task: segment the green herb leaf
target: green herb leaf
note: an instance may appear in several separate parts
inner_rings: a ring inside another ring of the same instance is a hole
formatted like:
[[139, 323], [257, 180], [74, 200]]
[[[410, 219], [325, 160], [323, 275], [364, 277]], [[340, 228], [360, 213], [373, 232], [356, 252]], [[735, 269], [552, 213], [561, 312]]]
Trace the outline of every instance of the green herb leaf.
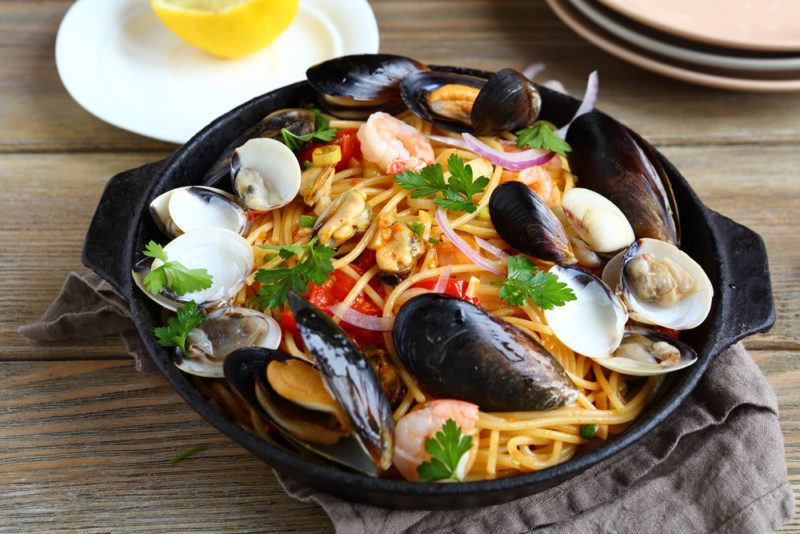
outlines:
[[158, 327], [153, 330], [160, 346], [165, 347], [179, 347], [182, 351], [183, 355], [187, 355], [186, 344], [186, 338], [189, 333], [203, 323], [204, 317], [194, 301], [190, 301], [177, 309], [176, 316], [169, 318], [166, 326]]
[[413, 232], [418, 235], [422, 235], [425, 229], [425, 225], [422, 222], [418, 221], [413, 221], [409, 226], [412, 232]]
[[188, 269], [180, 263], [175, 261], [169, 261], [163, 247], [151, 240], [146, 246], [144, 255], [161, 261], [164, 263], [151, 271], [144, 277], [143, 282], [147, 291], [154, 295], [162, 291], [165, 287], [172, 290], [178, 296], [209, 288], [212, 283], [212, 277], [207, 270], [202, 268]]
[[306, 215], [301, 215], [298, 221], [298, 225], [302, 228], [313, 228], [317, 220], [317, 217]]
[[274, 269], [260, 269], [256, 274], [255, 278], [260, 284], [258, 296], [260, 306], [265, 309], [278, 307], [285, 301], [289, 290], [293, 289], [300, 293], [306, 292], [308, 283], [322, 284], [328, 279], [333, 267], [331, 260], [335, 254], [335, 250], [329, 247], [316, 244], [316, 237], [305, 245], [271, 246], [262, 246], [262, 248], [277, 251], [280, 257], [285, 261], [297, 255], [298, 261], [293, 267], [288, 267], [284, 264]]
[[593, 439], [596, 435], [599, 430], [599, 426], [596, 424], [585, 424], [580, 426], [580, 436], [585, 439]]
[[195, 446], [177, 455], [171, 459], [171, 464], [174, 465], [198, 452], [206, 450], [206, 446]]
[[320, 111], [316, 109], [312, 109], [315, 115], [315, 131], [311, 133], [303, 135], [299, 135], [295, 134], [286, 128], [282, 128], [281, 131], [284, 143], [294, 152], [298, 152], [302, 150], [306, 144], [311, 141], [327, 142], [332, 141], [338, 131], [337, 129], [329, 127], [329, 123], [322, 115]]
[[519, 147], [527, 147], [552, 151], [564, 156], [571, 151], [570, 145], [564, 140], [557, 136], [548, 124], [543, 121], [538, 121], [530, 127], [516, 132], [517, 137], [516, 144]]
[[559, 281], [555, 274], [537, 270], [537, 266], [522, 255], [509, 258], [507, 262], [508, 269], [507, 280], [503, 283], [499, 294], [500, 298], [513, 305], [520, 306], [524, 305], [526, 300], [530, 300], [537, 306], [544, 309], [551, 309], [556, 306], [560, 306], [569, 301], [576, 300], [574, 292], [564, 283]]
[[428, 165], [419, 172], [411, 171], [404, 171], [396, 175], [394, 179], [397, 184], [404, 188], [412, 191], [411, 198], [431, 197], [438, 194], [443, 195], [434, 199], [434, 203], [446, 209], [457, 211], [465, 211], [471, 213], [477, 209], [477, 205], [471, 200], [474, 195], [483, 192], [489, 184], [489, 178], [484, 176], [473, 179], [472, 168], [468, 166], [455, 154], [451, 154], [448, 160], [448, 169], [451, 175], [445, 183], [443, 170], [441, 164]]
[[432, 245], [438, 245], [440, 242], [440, 240], [432, 237], [428, 239], [428, 243]]
[[433, 481], [446, 479], [461, 480], [456, 471], [462, 456], [468, 452], [472, 446], [472, 437], [463, 435], [461, 430], [453, 419], [448, 419], [434, 438], [426, 440], [425, 446], [432, 459], [423, 463], [416, 469], [422, 481]]

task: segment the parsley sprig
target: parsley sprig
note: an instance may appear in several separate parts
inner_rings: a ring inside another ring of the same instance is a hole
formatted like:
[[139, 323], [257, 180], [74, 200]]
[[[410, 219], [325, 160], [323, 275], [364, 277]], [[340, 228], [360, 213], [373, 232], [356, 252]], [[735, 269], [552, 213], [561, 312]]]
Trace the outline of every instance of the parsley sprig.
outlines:
[[282, 128], [281, 131], [284, 143], [294, 152], [298, 152], [302, 150], [307, 142], [313, 141], [328, 142], [332, 140], [338, 131], [337, 129], [329, 127], [329, 123], [317, 109], [312, 109], [315, 116], [315, 131], [311, 133], [303, 135], [299, 135], [295, 134], [286, 128]]
[[[293, 289], [300, 293], [306, 292], [308, 283], [323, 284], [334, 269], [331, 260], [335, 254], [335, 249], [322, 245], [318, 245], [316, 237], [304, 245], [262, 246], [262, 248], [276, 252], [283, 261], [281, 266], [273, 269], [260, 269], [256, 274], [255, 278], [260, 284], [258, 296], [259, 304], [263, 309], [277, 307], [285, 301], [289, 290]], [[286, 261], [296, 256], [299, 261], [291, 268], [285, 265]]]
[[500, 298], [513, 305], [522, 306], [528, 300], [532, 301], [535, 305], [543, 309], [551, 309], [556, 306], [560, 306], [577, 298], [572, 289], [558, 279], [556, 274], [538, 270], [536, 265], [522, 255], [510, 257], [507, 261], [508, 272], [506, 281], [502, 283], [502, 287], [499, 293]]
[[194, 301], [190, 301], [177, 309], [175, 316], [169, 318], [166, 326], [158, 327], [153, 330], [160, 346], [165, 347], [179, 347], [182, 351], [183, 355], [187, 355], [186, 344], [186, 339], [189, 333], [203, 323], [204, 317]]
[[442, 196], [434, 199], [434, 203], [441, 207], [455, 211], [465, 211], [471, 213], [477, 209], [477, 205], [471, 200], [474, 195], [483, 192], [489, 184], [489, 178], [484, 176], [473, 178], [472, 168], [468, 166], [455, 154], [451, 154], [447, 161], [448, 169], [451, 175], [446, 183], [442, 167], [439, 163], [424, 167], [420, 172], [411, 171], [407, 170], [397, 174], [394, 179], [397, 184], [404, 188], [413, 191], [410, 198], [422, 198], [441, 194]]
[[528, 147], [538, 149], [549, 150], [565, 157], [571, 150], [570, 145], [564, 140], [557, 136], [548, 123], [542, 121], [538, 121], [530, 127], [516, 132], [517, 137], [516, 144], [519, 147]]
[[460, 481], [457, 471], [458, 464], [464, 454], [468, 452], [472, 446], [472, 437], [462, 434], [461, 430], [453, 419], [447, 419], [441, 430], [436, 433], [434, 438], [426, 440], [425, 445], [427, 451], [431, 457], [431, 461], [425, 461], [416, 468], [420, 479], [427, 482], [448, 479]]
[[163, 264], [152, 270], [145, 276], [143, 281], [147, 291], [153, 294], [159, 294], [165, 287], [171, 290], [178, 296], [209, 288], [212, 284], [212, 277], [205, 268], [188, 269], [177, 261], [169, 261], [163, 247], [151, 240], [146, 246], [144, 255], [160, 260]]

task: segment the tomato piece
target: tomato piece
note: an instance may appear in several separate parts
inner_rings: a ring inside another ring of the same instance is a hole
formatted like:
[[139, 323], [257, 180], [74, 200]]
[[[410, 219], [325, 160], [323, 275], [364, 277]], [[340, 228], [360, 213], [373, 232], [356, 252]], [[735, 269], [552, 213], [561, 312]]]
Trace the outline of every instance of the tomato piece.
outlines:
[[[450, 277], [446, 285], [443, 293], [450, 296], [458, 298], [479, 306], [480, 304], [479, 296], [471, 297], [465, 296], [469, 285], [466, 281]], [[437, 282], [437, 279], [425, 279], [415, 284], [414, 287], [417, 287], [432, 290], [435, 286]]]
[[657, 326], [655, 330], [664, 335], [673, 339], [679, 339], [680, 333], [678, 330], [673, 329], [665, 327]]
[[365, 272], [371, 268], [376, 265], [376, 251], [371, 249], [365, 249], [359, 256], [356, 260], [352, 267], [360, 269]]
[[341, 159], [336, 165], [335, 169], [337, 172], [346, 168], [352, 158], [358, 158], [361, 156], [360, 143], [357, 137], [357, 129], [347, 128], [349, 129], [339, 129], [330, 143], [316, 142], [311, 143], [298, 153], [297, 158], [302, 167], [305, 162], [313, 162], [313, 151], [318, 148], [331, 145], [338, 145], [341, 152]]

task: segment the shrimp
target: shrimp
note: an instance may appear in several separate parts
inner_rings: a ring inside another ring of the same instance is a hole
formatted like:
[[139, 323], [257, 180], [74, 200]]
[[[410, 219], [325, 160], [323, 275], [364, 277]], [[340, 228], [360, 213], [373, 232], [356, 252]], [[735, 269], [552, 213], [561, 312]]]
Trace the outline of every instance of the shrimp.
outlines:
[[377, 112], [370, 115], [368, 119], [359, 129], [357, 135], [361, 145], [362, 154], [366, 160], [378, 165], [383, 171], [387, 171], [395, 160], [408, 160], [415, 158], [427, 164], [432, 163], [435, 158], [433, 148], [425, 135], [406, 123], [384, 112]]
[[[394, 435], [394, 442], [393, 463], [400, 473], [408, 480], [415, 481], [419, 479], [417, 471], [418, 466], [431, 457], [425, 450], [425, 441], [435, 435], [448, 419], [453, 419], [464, 434], [472, 432], [478, 420], [478, 406], [464, 401], [444, 399], [427, 402], [420, 408], [408, 413], [397, 422]], [[461, 479], [467, 470], [468, 454], [461, 458], [458, 469]]]
[[555, 157], [545, 164], [526, 168], [518, 172], [517, 180], [526, 184], [551, 208], [560, 205], [561, 195], [556, 183], [556, 178], [560, 175], [561, 171], [560, 159]]

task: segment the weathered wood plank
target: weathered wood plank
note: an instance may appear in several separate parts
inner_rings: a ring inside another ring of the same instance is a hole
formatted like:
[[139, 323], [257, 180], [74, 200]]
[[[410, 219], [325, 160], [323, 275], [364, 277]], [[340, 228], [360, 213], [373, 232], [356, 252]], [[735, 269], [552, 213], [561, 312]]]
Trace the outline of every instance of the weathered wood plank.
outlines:
[[[521, 68], [532, 61], [543, 61], [549, 66], [543, 77], [561, 79], [571, 92], [582, 95], [585, 77], [591, 70], [599, 69], [601, 77], [601, 107], [659, 143], [690, 145], [713, 143], [771, 143], [800, 141], [800, 127], [795, 119], [800, 111], [800, 98], [796, 95], [767, 95], [736, 93], [692, 86], [651, 74], [612, 57], [578, 38], [551, 13], [544, 2], [525, 0], [494, 1], [476, 0], [443, 0], [412, 2], [397, 0], [377, 0], [372, 2], [380, 26], [383, 51], [409, 55], [427, 62], [495, 69], [507, 66]], [[25, 0], [3, 0], [0, 4], [0, 152], [37, 151], [115, 151], [167, 150], [171, 146], [131, 134], [103, 123], [80, 108], [63, 89], [54, 64], [54, 37], [59, 23], [70, 2], [52, 0], [33, 3]]]

